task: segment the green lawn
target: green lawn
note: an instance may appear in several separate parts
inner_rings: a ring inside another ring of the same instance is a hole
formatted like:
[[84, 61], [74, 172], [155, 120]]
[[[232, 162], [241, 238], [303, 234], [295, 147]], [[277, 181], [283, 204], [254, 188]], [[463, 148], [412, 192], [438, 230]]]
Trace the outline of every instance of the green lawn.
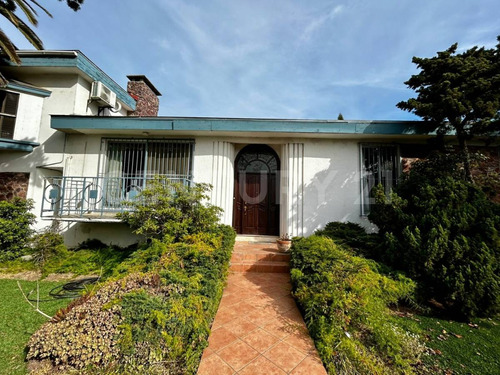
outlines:
[[[16, 280], [0, 280], [0, 374], [8, 374], [10, 375], [26, 373], [26, 365], [24, 361], [25, 354], [24, 352], [25, 346], [29, 338], [47, 319], [35, 311], [25, 300], [18, 288]], [[47, 302], [40, 302], [40, 309], [47, 314], [52, 316], [58, 309], [67, 305], [72, 300], [66, 299], [60, 299]], [[43, 299], [49, 298], [47, 293], [54, 287], [61, 284], [56, 282], [40, 282], [40, 298]], [[36, 282], [21, 281], [22, 288], [27, 293], [36, 287]]]
[[498, 375], [500, 371], [500, 318], [490, 319], [474, 319], [472, 323], [477, 324], [477, 328], [471, 327], [467, 323], [438, 319], [425, 316], [415, 315], [406, 317], [396, 318], [401, 325], [411, 331], [415, 332], [419, 331], [427, 339], [427, 345], [439, 353], [430, 357], [428, 363], [436, 361], [442, 370], [452, 370], [453, 374], [460, 375]]

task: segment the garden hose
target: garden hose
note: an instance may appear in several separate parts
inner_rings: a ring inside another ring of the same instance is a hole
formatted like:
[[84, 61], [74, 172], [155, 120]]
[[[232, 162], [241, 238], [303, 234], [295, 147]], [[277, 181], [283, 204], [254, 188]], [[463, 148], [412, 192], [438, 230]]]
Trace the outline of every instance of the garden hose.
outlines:
[[[72, 299], [77, 298], [81, 296], [81, 291], [85, 289], [86, 286], [96, 283], [99, 279], [99, 277], [90, 277], [73, 281], [57, 286], [50, 290], [48, 294], [53, 298], [49, 299], [38, 299], [38, 302], [47, 302], [52, 301], [55, 299]], [[29, 301], [33, 302], [37, 302], [37, 299], [31, 299], [29, 298], [32, 293], [35, 292], [35, 288], [28, 293], [27, 297]]]

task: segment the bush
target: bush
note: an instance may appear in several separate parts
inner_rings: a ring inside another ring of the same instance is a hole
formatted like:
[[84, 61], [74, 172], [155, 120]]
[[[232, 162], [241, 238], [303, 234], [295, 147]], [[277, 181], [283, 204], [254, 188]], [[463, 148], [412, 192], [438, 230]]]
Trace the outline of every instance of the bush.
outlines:
[[375, 234], [368, 234], [365, 229], [358, 224], [349, 222], [346, 223], [342, 222], [331, 222], [326, 225], [324, 229], [315, 231], [315, 235], [330, 237], [338, 245], [346, 245], [347, 247], [364, 256], [369, 257], [373, 254], [379, 242], [379, 237]]
[[10, 201], [0, 201], [0, 261], [4, 261], [13, 259], [25, 253], [28, 241], [33, 232], [31, 226], [35, 221], [35, 216], [28, 211], [33, 210], [33, 201], [15, 198]]
[[173, 183], [168, 180], [158, 177], [149, 183], [148, 188], [142, 191], [134, 201], [129, 203], [135, 211], [120, 213], [118, 216], [133, 229], [136, 234], [143, 235], [149, 239], [157, 239], [167, 242], [176, 242], [186, 235], [198, 232], [208, 232], [215, 228], [219, 220], [221, 208], [205, 203], [209, 198], [207, 194], [212, 187], [207, 184], [197, 184], [189, 187], [179, 183]]
[[227, 226], [217, 226], [213, 232], [194, 235], [185, 238], [185, 242], [166, 244], [154, 239], [149, 246], [139, 249], [121, 264], [114, 277], [106, 282], [98, 290], [89, 293], [58, 313], [51, 322], [47, 323], [31, 337], [27, 359], [34, 361], [45, 361], [65, 371], [158, 374], [192, 374], [196, 372], [203, 349], [208, 345], [207, 340], [210, 326], [221, 298], [235, 237], [234, 230]]
[[400, 299], [411, 298], [415, 285], [411, 280], [399, 274], [394, 275], [392, 279], [377, 273], [377, 264], [373, 261], [354, 256], [348, 251], [338, 246], [329, 238], [318, 236], [294, 239], [291, 254], [291, 275], [294, 295], [302, 311], [310, 333], [315, 342], [322, 360], [330, 374], [375, 374], [412, 373], [412, 364], [416, 363], [424, 349], [417, 338], [404, 333], [393, 324], [387, 305], [396, 304]]
[[379, 228], [385, 244], [382, 256], [385, 262], [408, 273], [409, 276], [419, 282], [420, 292], [426, 300], [433, 298], [448, 308], [448, 312], [469, 318], [476, 315], [494, 314], [500, 307], [500, 237], [498, 233], [500, 226], [499, 206], [489, 201], [486, 195], [477, 187], [458, 178], [456, 164], [442, 155], [433, 155], [429, 160], [417, 162], [388, 200], [379, 187], [376, 193], [377, 202], [369, 217]]

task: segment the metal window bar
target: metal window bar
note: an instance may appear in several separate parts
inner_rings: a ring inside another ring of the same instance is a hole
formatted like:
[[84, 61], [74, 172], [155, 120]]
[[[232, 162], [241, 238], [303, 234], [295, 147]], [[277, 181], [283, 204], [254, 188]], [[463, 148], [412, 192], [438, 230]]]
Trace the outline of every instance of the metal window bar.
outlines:
[[380, 183], [384, 188], [385, 193], [388, 195], [396, 184], [400, 173], [400, 165], [399, 150], [397, 146], [393, 145], [362, 144], [360, 148], [360, 154], [362, 170], [361, 171], [361, 215], [368, 215], [371, 206], [374, 202], [371, 193], [373, 188]]

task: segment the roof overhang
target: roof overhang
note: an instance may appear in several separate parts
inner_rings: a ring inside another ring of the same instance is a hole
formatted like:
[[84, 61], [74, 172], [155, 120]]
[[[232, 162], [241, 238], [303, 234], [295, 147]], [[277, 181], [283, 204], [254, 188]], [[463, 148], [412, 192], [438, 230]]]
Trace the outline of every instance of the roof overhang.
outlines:
[[411, 121], [354, 121], [320, 120], [263, 119], [247, 118], [209, 118], [187, 117], [100, 117], [78, 116], [52, 116], [51, 128], [68, 133], [93, 134], [146, 135], [159, 136], [192, 135], [217, 135], [283, 137], [297, 136], [304, 137], [361, 137], [402, 137], [407, 136], [430, 138], [436, 134], [430, 131], [427, 123]]
[[33, 152], [33, 148], [39, 146], [40, 144], [35, 142], [19, 140], [15, 140], [3, 138], [0, 138], [0, 151], [5, 151], [3, 150], [11, 151], [30, 152], [28, 153]]

